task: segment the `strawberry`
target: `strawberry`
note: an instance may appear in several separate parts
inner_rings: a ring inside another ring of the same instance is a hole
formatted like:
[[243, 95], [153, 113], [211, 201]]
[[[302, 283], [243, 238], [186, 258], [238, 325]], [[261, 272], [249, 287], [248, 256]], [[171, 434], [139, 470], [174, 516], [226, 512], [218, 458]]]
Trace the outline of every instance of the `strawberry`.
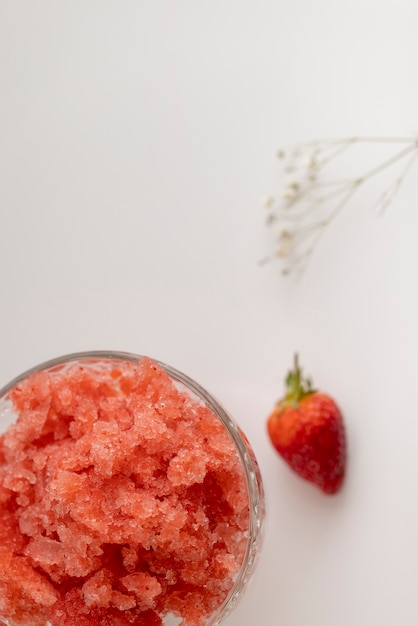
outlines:
[[275, 449], [298, 475], [318, 486], [321, 490], [328, 494], [336, 493], [341, 487], [344, 476], [346, 460], [346, 440], [343, 419], [339, 409], [334, 400], [326, 394], [313, 389], [310, 379], [303, 379], [297, 356], [295, 356], [294, 370], [289, 372], [286, 381], [286, 395], [278, 402], [268, 418], [267, 424], [268, 434]]

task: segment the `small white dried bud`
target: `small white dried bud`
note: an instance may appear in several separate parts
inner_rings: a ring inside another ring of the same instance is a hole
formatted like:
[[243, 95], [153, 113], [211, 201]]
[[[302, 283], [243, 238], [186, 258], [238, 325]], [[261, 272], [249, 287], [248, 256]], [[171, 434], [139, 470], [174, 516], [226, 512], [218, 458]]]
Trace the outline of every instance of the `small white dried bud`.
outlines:
[[279, 160], [283, 160], [284, 159], [286, 155], [284, 150], [278, 150], [276, 154], [276, 156]]
[[306, 159], [305, 164], [308, 170], [313, 171], [311, 170], [316, 170], [318, 166], [318, 162], [316, 154], [312, 154]]
[[295, 197], [295, 193], [292, 189], [288, 188], [284, 188], [282, 192], [281, 193], [282, 198], [289, 201], [293, 200]]
[[297, 180], [293, 179], [293, 180], [288, 181], [281, 193], [281, 196], [286, 200], [290, 201], [295, 200], [300, 190], [300, 184]]
[[283, 258], [288, 256], [291, 252], [294, 246], [294, 238], [293, 234], [289, 231], [283, 228], [278, 234], [278, 246], [276, 250], [276, 256]]
[[263, 207], [268, 208], [272, 206], [274, 202], [274, 198], [271, 196], [266, 196], [264, 197], [263, 197], [261, 202]]

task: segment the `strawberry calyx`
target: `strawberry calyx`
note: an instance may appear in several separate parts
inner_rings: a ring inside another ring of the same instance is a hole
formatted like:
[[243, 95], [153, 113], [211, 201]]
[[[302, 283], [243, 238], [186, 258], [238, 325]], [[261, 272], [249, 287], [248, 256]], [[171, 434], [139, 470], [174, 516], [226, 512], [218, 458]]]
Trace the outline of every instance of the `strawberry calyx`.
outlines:
[[294, 354], [294, 362], [293, 369], [288, 372], [285, 383], [286, 389], [286, 393], [284, 398], [280, 403], [283, 408], [290, 406], [298, 408], [300, 401], [305, 397], [316, 392], [312, 385], [312, 381], [309, 377], [305, 378], [302, 375], [302, 371], [299, 365], [298, 353]]

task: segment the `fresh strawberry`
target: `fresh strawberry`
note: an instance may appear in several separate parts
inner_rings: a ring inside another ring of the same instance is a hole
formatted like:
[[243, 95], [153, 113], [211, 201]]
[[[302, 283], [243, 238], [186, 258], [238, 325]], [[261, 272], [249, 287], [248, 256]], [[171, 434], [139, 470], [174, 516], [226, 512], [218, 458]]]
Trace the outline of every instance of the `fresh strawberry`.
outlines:
[[286, 395], [277, 404], [268, 419], [267, 426], [269, 436], [275, 448], [284, 459], [298, 475], [315, 484], [326, 493], [333, 494], [339, 490], [343, 482], [346, 460], [346, 440], [343, 420], [339, 408], [331, 397], [312, 388], [310, 379], [303, 379], [296, 354], [295, 359], [294, 370], [289, 372], [286, 381]]

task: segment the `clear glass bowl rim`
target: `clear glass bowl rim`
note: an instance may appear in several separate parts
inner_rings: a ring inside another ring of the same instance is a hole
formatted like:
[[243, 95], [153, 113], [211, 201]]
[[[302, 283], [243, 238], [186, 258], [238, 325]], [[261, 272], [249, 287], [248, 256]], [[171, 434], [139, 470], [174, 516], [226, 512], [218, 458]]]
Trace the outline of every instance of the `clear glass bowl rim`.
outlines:
[[[149, 357], [163, 368], [170, 377], [191, 391], [207, 405], [217, 416], [223, 424], [232, 439], [244, 470], [247, 484], [249, 503], [249, 527], [246, 553], [242, 565], [235, 582], [224, 602], [206, 626], [218, 626], [229, 614], [241, 597], [253, 573], [262, 544], [265, 512], [265, 503], [263, 485], [260, 470], [252, 448], [247, 438], [234, 419], [218, 401], [215, 397], [192, 378], [173, 367], [153, 357]], [[100, 350], [69, 353], [43, 362], [21, 373], [0, 389], [0, 401], [6, 397], [9, 391], [18, 385], [21, 381], [38, 372], [48, 370], [68, 364], [72, 362], [83, 361], [87, 362], [120, 360], [133, 362], [137, 362], [145, 356], [125, 351]]]

